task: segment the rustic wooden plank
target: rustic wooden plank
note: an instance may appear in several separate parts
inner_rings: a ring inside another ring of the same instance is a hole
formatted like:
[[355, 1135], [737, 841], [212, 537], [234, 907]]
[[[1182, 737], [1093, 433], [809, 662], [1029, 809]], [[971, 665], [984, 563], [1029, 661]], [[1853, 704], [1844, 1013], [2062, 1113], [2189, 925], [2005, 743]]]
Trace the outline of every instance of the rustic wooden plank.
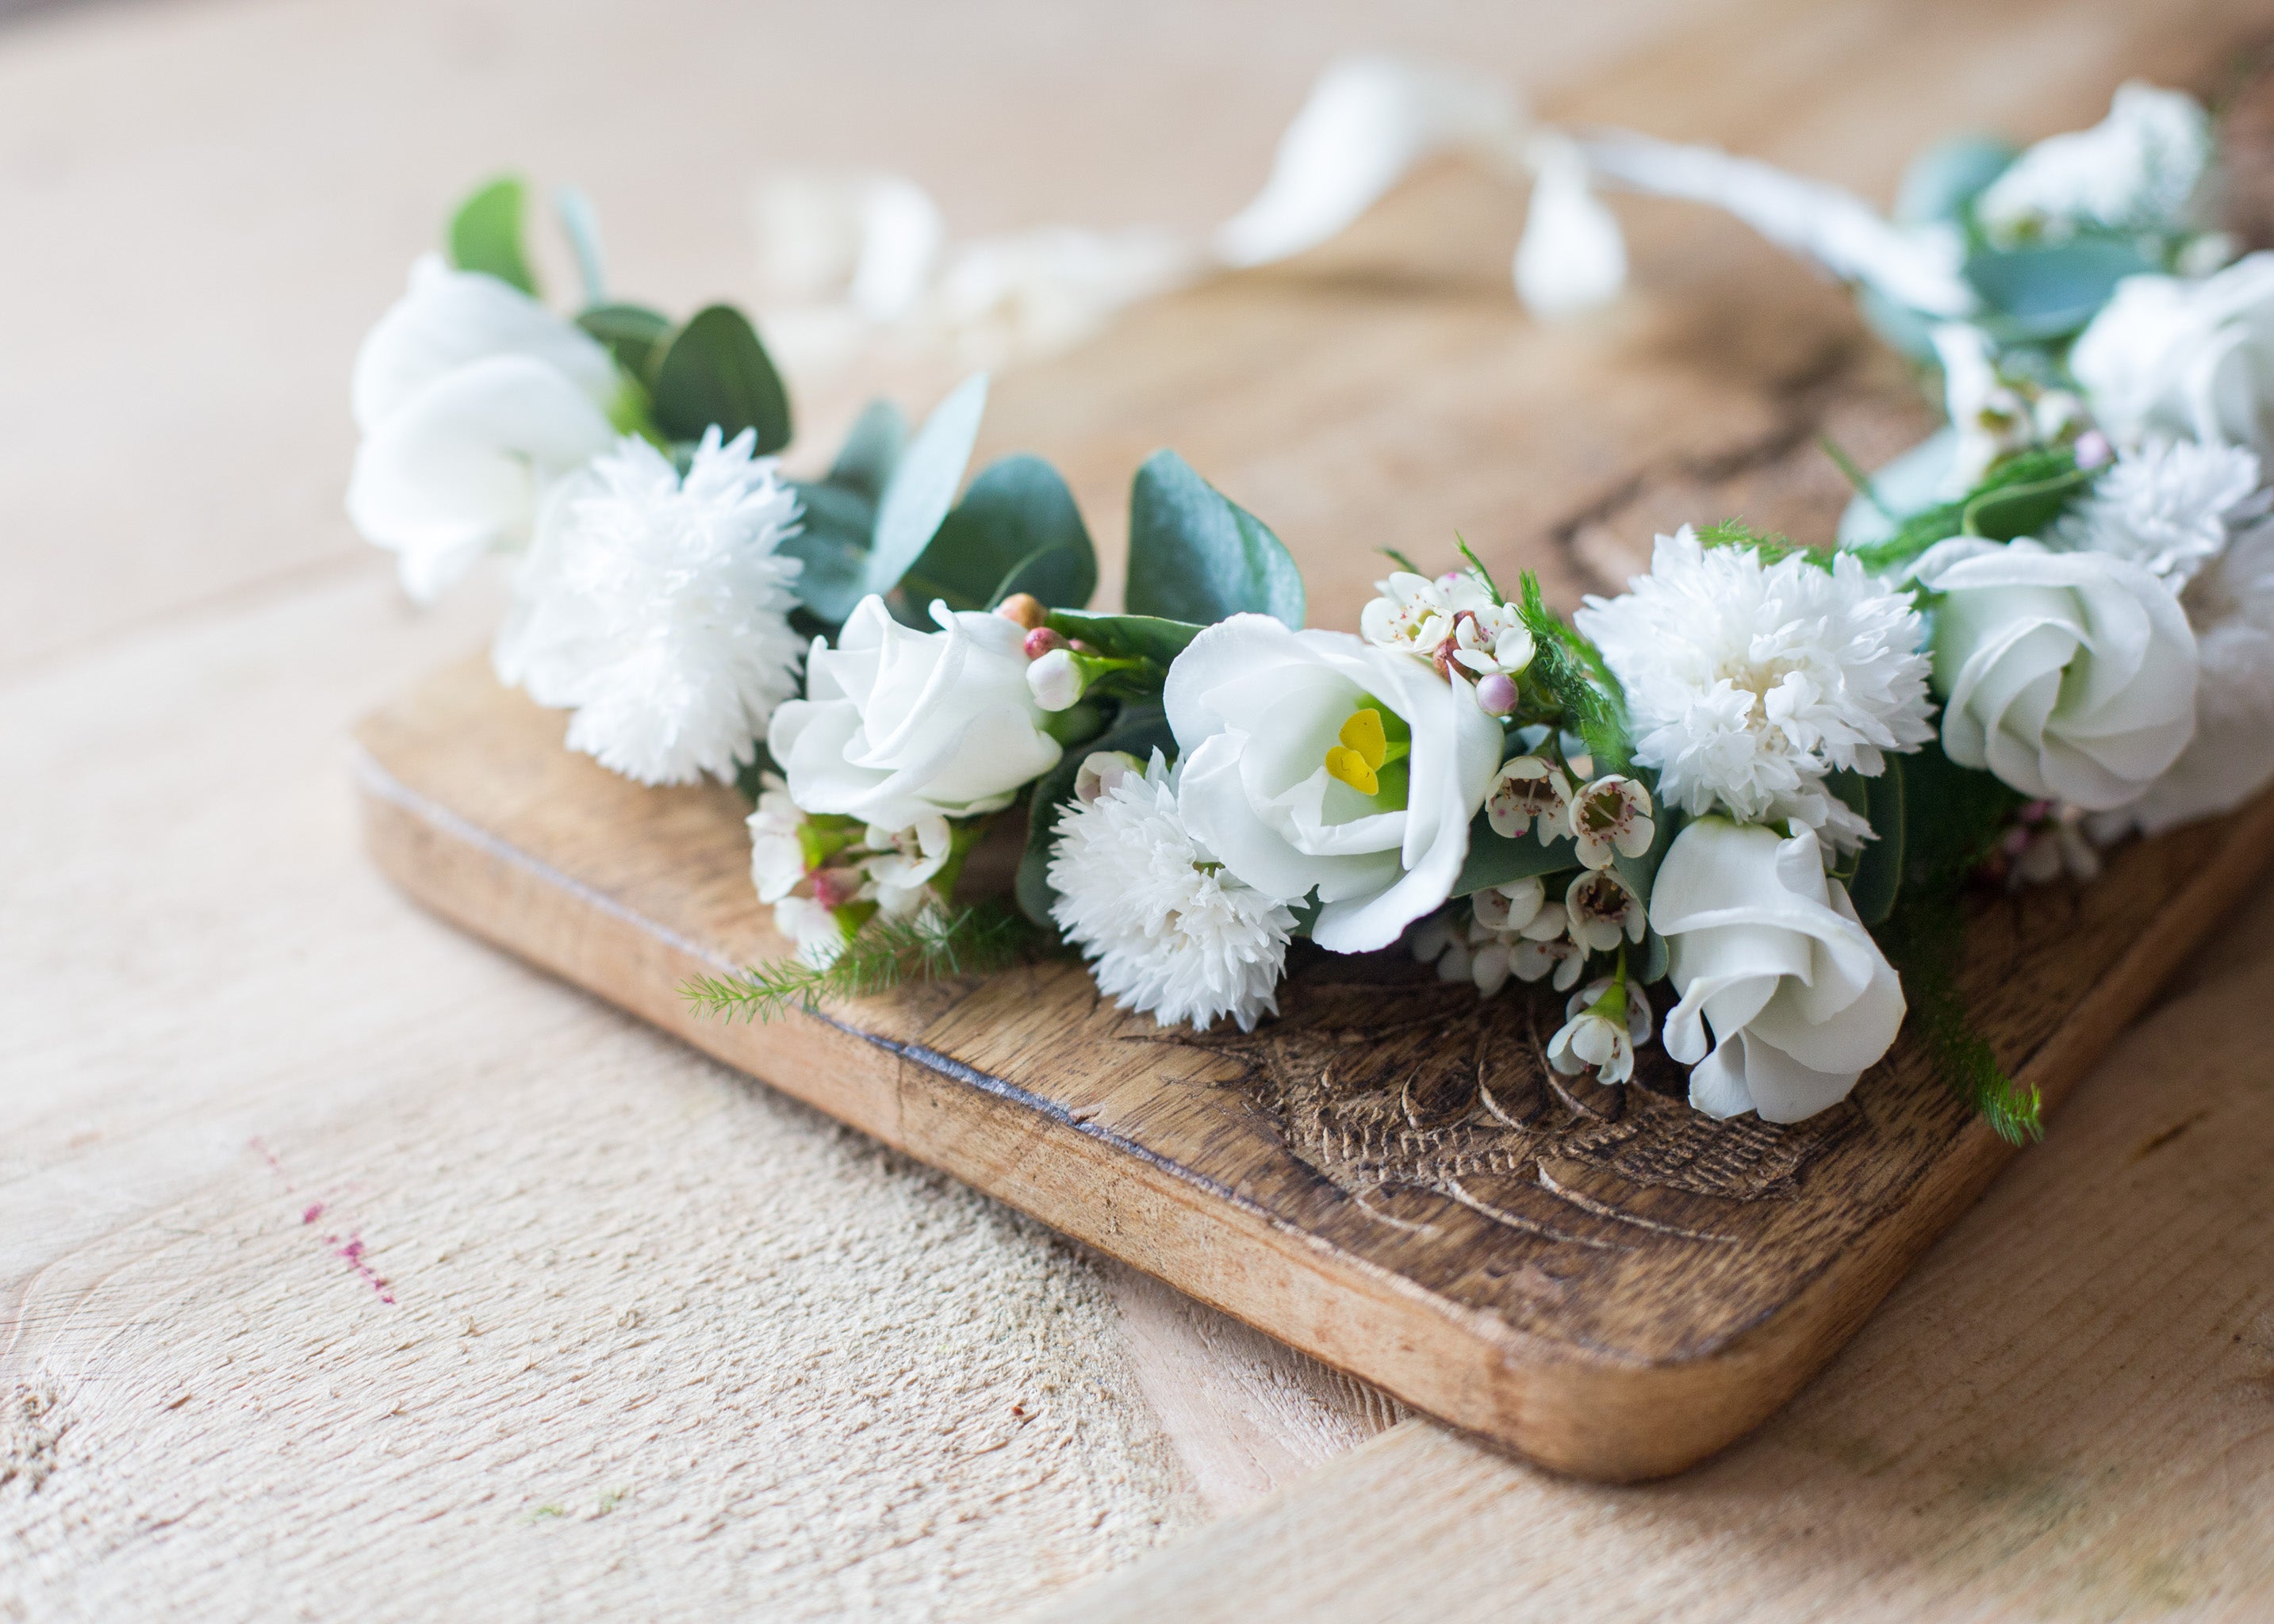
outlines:
[[[1299, 962], [1280, 1019], [1253, 1037], [1178, 1038], [1103, 1006], [1075, 967], [1035, 965], [980, 985], [936, 985], [757, 1032], [693, 1016], [677, 994], [682, 978], [780, 954], [744, 878], [739, 802], [726, 791], [644, 793], [560, 752], [560, 726], [472, 667], [443, 675], [364, 729], [371, 842], [389, 873], [443, 913], [726, 1059], [1424, 1410], [1561, 1468], [1610, 1479], [1654, 1476], [1690, 1464], [1757, 1424], [1821, 1365], [2009, 1156], [1901, 1044], [1843, 1109], [1794, 1129], [1706, 1123], [1679, 1104], [1679, 1071], [1656, 1059], [1650, 1086], [1583, 1099], [1555, 1086], [1539, 1056], [1539, 1005], [1512, 996], [1486, 1006], [1392, 959]], [[1538, 568], [1558, 598], [1616, 582], [1659, 514], [1716, 518], [1738, 503], [1804, 536], [1827, 529], [1841, 494], [1813, 444], [1827, 425], [1869, 460], [1915, 437], [1929, 419], [1903, 371], [1861, 334], [1844, 302], [1735, 228], [1693, 211], [1644, 211], [1637, 236], [1639, 293], [1603, 322], [1544, 330], [1513, 311], [1501, 280], [1508, 200], [1457, 169], [1412, 185], [1351, 240], [1291, 268], [1218, 282], [1138, 312], [1081, 354], [1015, 375], [999, 393], [990, 439], [1041, 445], [1099, 509], [1170, 407], [1179, 447], [1284, 530], [1314, 583], [1317, 619], [1351, 620], [1383, 542], [1432, 556], [1457, 526], [1500, 568]], [[1961, 977], [2007, 1065], [2056, 1102], [2274, 850], [2273, 799], [2221, 824], [2124, 848], [2096, 884], [2016, 895], [1977, 909]], [[1864, 101], [1921, 81], [1900, 18], [1847, 16], [1844, 29], [1885, 35], [1886, 57], [1855, 56], [1853, 94]], [[2257, 13], [2218, 11], [2187, 47], [2197, 68], [2263, 24]], [[1976, 41], [2042, 38], [2049, 14], [2022, 13]], [[2074, 99], [2057, 71], [2029, 79], [2042, 101]], [[2142, 19], [2114, 7], [2095, 19], [2122, 38]], [[1768, 74], [1810, 71], [1806, 52]]]
[[2059, 1126], [1960, 1222], [1821, 1377], [1753, 1437], [1691, 1475], [1645, 1490], [1608, 1489], [1531, 1470], [1425, 1422], [1400, 1426], [1279, 1496], [1117, 1576], [1040, 1609], [1033, 1624], [1176, 1619], [1196, 1624], [1427, 1624], [1583, 1619], [1610, 1624], [1727, 1624], [1770, 1617], [1894, 1624], [1921, 1619], [2257, 1620], [2274, 1611], [2274, 1555], [2264, 1512], [2274, 1479], [2274, 1221], [2266, 1196], [2274, 1097], [2248, 1015], [2274, 996], [2274, 960], [2261, 958], [2168, 1004], [2116, 1048], [2069, 1102]]
[[[1969, 1203], [2011, 1153], [1946, 1094], [1908, 1042], [1862, 1084], [1851, 1106], [1793, 1129], [1708, 1122], [1659, 1092], [1571, 1101], [1546, 1089], [1531, 1006], [1442, 987], [1391, 955], [1350, 962], [1314, 954], [1294, 974], [1281, 1019], [1254, 1036], [1177, 1037], [1111, 1008], [1074, 966], [1038, 963], [979, 983], [942, 983], [757, 1027], [696, 1015], [679, 995], [683, 980], [783, 953], [747, 883], [741, 803], [726, 789], [645, 792], [560, 748], [561, 723], [470, 666], [445, 673], [365, 726], [362, 778], [372, 849], [390, 875], [436, 910], [809, 1102], [1417, 1406], [1556, 1466], [1599, 1477], [1644, 1477], [1683, 1467], [1757, 1423], [1831, 1355], [1920, 1251]], [[2124, 847], [2093, 886], [2028, 891], [1986, 905], [1973, 920], [1963, 981], [2007, 1063], [2056, 1102], [2274, 849], [2274, 798], [2224, 823]]]

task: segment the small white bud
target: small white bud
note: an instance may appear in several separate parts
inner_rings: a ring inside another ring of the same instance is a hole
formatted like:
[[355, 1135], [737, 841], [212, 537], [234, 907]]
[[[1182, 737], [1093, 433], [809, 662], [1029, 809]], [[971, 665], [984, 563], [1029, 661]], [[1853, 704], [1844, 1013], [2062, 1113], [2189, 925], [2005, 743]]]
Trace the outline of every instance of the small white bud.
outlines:
[[1086, 685], [1074, 654], [1070, 650], [1058, 649], [1048, 651], [1029, 664], [1025, 675], [1037, 704], [1045, 711], [1057, 712], [1067, 710], [1081, 699]]

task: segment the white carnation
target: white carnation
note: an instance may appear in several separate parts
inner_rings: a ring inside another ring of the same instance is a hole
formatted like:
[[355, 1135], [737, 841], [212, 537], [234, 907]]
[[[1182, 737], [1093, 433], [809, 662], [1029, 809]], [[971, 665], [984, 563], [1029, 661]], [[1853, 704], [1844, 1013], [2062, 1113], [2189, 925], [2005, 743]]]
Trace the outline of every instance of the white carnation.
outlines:
[[798, 560], [778, 551], [797, 516], [796, 500], [769, 459], [756, 459], [749, 431], [723, 445], [714, 426], [697, 448], [683, 481], [667, 457], [646, 441], [628, 436], [549, 505], [493, 656], [501, 679], [523, 687], [542, 705], [574, 710], [567, 741], [613, 770], [646, 784], [693, 782], [705, 772], [727, 779], [751, 758], [776, 707], [794, 694], [802, 643], [787, 625]]
[[2233, 529], [2266, 511], [2266, 494], [2259, 490], [2261, 466], [2257, 455], [2238, 447], [2180, 440], [2148, 446], [2118, 461], [2099, 477], [2091, 498], [2060, 523], [2057, 538], [2068, 546], [2112, 554], [2140, 564], [2177, 590], [2225, 549]]
[[1059, 895], [1052, 914], [1067, 936], [1094, 959], [1096, 984], [1124, 1007], [1150, 1014], [1164, 1026], [1187, 1022], [1205, 1031], [1219, 1015], [1230, 1014], [1244, 1031], [1276, 1009], [1276, 991], [1295, 919], [1285, 904], [1237, 880], [1193, 837], [1178, 812], [1176, 789], [1157, 750], [1143, 776], [1130, 771], [1086, 805], [1069, 805], [1062, 814], [1048, 878]]
[[1829, 569], [1797, 555], [1767, 565], [1753, 548], [1704, 547], [1689, 527], [1658, 538], [1651, 571], [1618, 598], [1589, 598], [1576, 623], [1598, 646], [1626, 692], [1639, 763], [1658, 771], [1660, 796], [1697, 816], [1718, 808], [1745, 823], [1781, 822], [1821, 831], [1834, 845], [1852, 847], [1867, 835], [1864, 821], [1825, 789], [1825, 776], [1837, 768], [1874, 776], [1884, 770], [1884, 751], [1914, 748], [1932, 736], [1922, 621], [1909, 598], [1874, 581], [1853, 555], [1835, 556]]

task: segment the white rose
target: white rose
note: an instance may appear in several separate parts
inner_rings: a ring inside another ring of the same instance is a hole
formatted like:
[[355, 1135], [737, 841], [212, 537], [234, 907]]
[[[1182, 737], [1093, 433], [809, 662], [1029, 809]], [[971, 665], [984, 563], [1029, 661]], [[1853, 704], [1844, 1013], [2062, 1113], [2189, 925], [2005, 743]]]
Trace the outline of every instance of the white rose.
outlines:
[[614, 443], [611, 417], [624, 384], [606, 350], [583, 331], [494, 276], [456, 271], [431, 254], [413, 266], [409, 292], [378, 321], [358, 352], [351, 385], [351, 405], [362, 436], [346, 497], [350, 519], [367, 540], [397, 553], [404, 589], [419, 600], [430, 599], [487, 550], [525, 543], [547, 487]]
[[[1843, 886], [1824, 874], [1821, 848], [1812, 830], [1783, 839], [1771, 829], [1705, 817], [1687, 825], [1671, 846], [1654, 879], [1649, 921], [1668, 942], [1669, 974], [1681, 1000], [1665, 1019], [1664, 1045], [1671, 1057], [1691, 1065], [1690, 1103], [1715, 1118], [1756, 1110], [1767, 1122], [1797, 1122], [1845, 1099], [1862, 1071], [1878, 1062], [1894, 1041], [1907, 1007], [1895, 974], [1855, 914]], [[1707, 1053], [1706, 1026], [1715, 1041]]]
[[2026, 538], [2004, 545], [1963, 537], [1937, 545], [1915, 567], [1918, 584], [1939, 595], [1932, 645], [1934, 687], [1944, 697], [1941, 743], [1953, 762], [1985, 769], [2027, 795], [2055, 798], [2090, 811], [2109, 809], [2132, 800], [2177, 758], [2193, 733], [2198, 655], [2186, 617], [2171, 591], [2139, 564], [2097, 553], [2055, 553]]
[[1480, 807], [1502, 756], [1502, 728], [1478, 708], [1472, 688], [1439, 676], [1430, 665], [1341, 633], [1291, 630], [1266, 615], [1240, 614], [1203, 630], [1171, 665], [1163, 694], [1166, 713], [1182, 754], [1178, 812], [1196, 837], [1245, 884], [1288, 901], [1317, 890], [1322, 907], [1312, 933], [1321, 945], [1339, 953], [1378, 950], [1445, 901], [1465, 859], [1470, 822]]
[[874, 595], [862, 599], [845, 623], [834, 650], [817, 638], [809, 660], [807, 699], [787, 702], [775, 713], [769, 733], [769, 749], [786, 773], [791, 798], [806, 812], [854, 815], [891, 831], [909, 829], [934, 814], [960, 817], [999, 809], [1026, 784], [1054, 766], [1062, 754], [1027, 682], [1022, 628], [1001, 615], [953, 612], [936, 600], [930, 613], [942, 629], [930, 634], [900, 626]]
[[2274, 450], [2274, 253], [2262, 251], [2198, 282], [2157, 275], [2127, 278], [2073, 346], [2068, 363], [2102, 427], [2119, 443], [2135, 447], [2151, 438], [2184, 438], [2243, 447], [2263, 455]]

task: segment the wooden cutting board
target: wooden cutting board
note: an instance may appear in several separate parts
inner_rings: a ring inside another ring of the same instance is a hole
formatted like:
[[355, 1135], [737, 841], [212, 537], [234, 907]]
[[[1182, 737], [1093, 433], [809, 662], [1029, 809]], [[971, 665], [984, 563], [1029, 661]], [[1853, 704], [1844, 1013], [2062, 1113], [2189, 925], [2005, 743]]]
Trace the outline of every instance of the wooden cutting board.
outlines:
[[[1252, 1035], [1169, 1034], [1102, 1003], [1080, 967], [1051, 961], [978, 981], [933, 985], [754, 1027], [695, 1014], [681, 984], [787, 952], [749, 886], [743, 807], [731, 790], [642, 790], [562, 748], [563, 719], [501, 689], [478, 662], [440, 673], [362, 727], [360, 780], [371, 850], [389, 875], [433, 910], [787, 1092], [1444, 1419], [1561, 1470], [1615, 1480], [1674, 1472], [1746, 1432], [1813, 1372], [2012, 1154], [1954, 1101], [1906, 1041], [1839, 1110], [1792, 1128], [1702, 1119], [1683, 1105], [1681, 1071], [1650, 1049], [1637, 1085], [1616, 1092], [1558, 1085], [1538, 1052], [1556, 1019], [1546, 1004], [1444, 987], [1399, 957], [1298, 957], [1280, 1019]], [[1123, 491], [1143, 455], [1168, 442], [1287, 538], [1311, 581], [1314, 624], [1352, 625], [1387, 545], [1435, 560], [1459, 529], [1498, 572], [1533, 567], [1563, 606], [1645, 565], [1653, 530], [1736, 515], [1805, 538], [1826, 534], [1847, 492], [1816, 439], [1827, 431], [1866, 463], [1915, 440], [1931, 421], [1912, 380], [1858, 328], [1844, 299], [1726, 221], [1676, 205], [1626, 206], [1638, 290], [1613, 312], [1567, 328], [1534, 327], [1513, 305], [1505, 276], [1522, 201], [1465, 170], [1442, 169], [1412, 184], [1344, 241], [1286, 269], [1231, 277], [1132, 312], [1085, 350], [1001, 380], [982, 454], [1032, 448], [1066, 470], [1117, 578]], [[2102, 880], [1984, 900], [1971, 923], [1962, 983], [2005, 1064], [2055, 1103], [2274, 852], [2273, 797], [2230, 819], [2116, 851]], [[1920, 64], [1861, 54], [1849, 71], [1856, 102], [1901, 91], [1924, 133], [1966, 121], [1933, 100]], [[2112, 79], [2082, 74], [2031, 93], [2039, 129], [2095, 118]], [[2193, 41], [2207, 63], [2243, 26]]]

